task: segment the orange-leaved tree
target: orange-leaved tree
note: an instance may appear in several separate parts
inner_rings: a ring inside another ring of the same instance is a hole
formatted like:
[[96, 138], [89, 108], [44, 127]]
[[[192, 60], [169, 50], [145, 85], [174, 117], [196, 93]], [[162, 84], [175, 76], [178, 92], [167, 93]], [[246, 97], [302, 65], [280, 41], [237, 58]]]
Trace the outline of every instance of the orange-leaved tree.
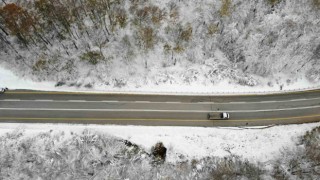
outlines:
[[11, 4], [6, 4], [4, 7], [0, 8], [0, 15], [2, 20], [5, 25], [5, 26], [11, 33], [12, 34], [17, 36], [20, 40], [27, 41], [27, 37], [31, 34], [35, 21], [34, 19], [26, 10], [19, 6], [14, 3], [9, 3]]

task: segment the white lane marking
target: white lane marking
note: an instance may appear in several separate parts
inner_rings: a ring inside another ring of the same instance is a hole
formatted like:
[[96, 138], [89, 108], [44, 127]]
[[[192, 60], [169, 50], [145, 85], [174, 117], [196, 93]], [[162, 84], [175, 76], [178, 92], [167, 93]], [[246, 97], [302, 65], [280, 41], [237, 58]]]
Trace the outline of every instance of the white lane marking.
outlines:
[[89, 102], [99, 102], [112, 103], [117, 103], [121, 101], [119, 101], [113, 100], [115, 101], [86, 101]]
[[[291, 99], [293, 100], [288, 100], [291, 101], [305, 101], [309, 99]], [[319, 98], [314, 98], [317, 99]]]
[[262, 101], [260, 102], [257, 103], [271, 103], [280, 102], [278, 101]]
[[68, 100], [68, 102], [88, 102], [85, 100]]
[[[211, 110], [165, 110], [145, 109], [63, 109], [43, 108], [0, 108], [0, 110], [9, 110], [28, 111], [93, 111], [93, 112], [97, 111], [114, 112], [178, 112], [189, 113], [187, 112], [194, 113], [207, 113]], [[228, 110], [226, 111], [231, 113], [234, 112], [260, 112], [285, 111], [296, 110], [309, 109], [320, 108], [320, 106], [309, 106], [305, 107], [290, 108], [282, 109], [276, 109], [256, 110]], [[214, 111], [217, 112], [226, 112], [224, 111]]]
[[[197, 102], [195, 103], [202, 104], [217, 104], [214, 102]], [[191, 102], [190, 104], [192, 104]], [[182, 102], [181, 101], [181, 103], [182, 103]]]
[[164, 103], [162, 102], [158, 102], [142, 101], [118, 101], [114, 100], [110, 101], [95, 101], [79, 100], [44, 100], [46, 99], [40, 100], [42, 99], [34, 100], [27, 100], [11, 99], [3, 99], [5, 100], [0, 100], [0, 102], [3, 101], [11, 101], [28, 102], [48, 102], [61, 103], [65, 103], [72, 102], [72, 103], [76, 102], [80, 102], [97, 103]]
[[22, 101], [19, 99], [3, 99], [5, 100], [0, 100], [3, 101]]
[[[282, 101], [270, 101], [252, 102], [227, 102], [223, 103], [215, 102], [177, 102], [179, 101], [173, 102], [161, 102], [143, 101], [121, 101], [111, 100], [93, 101], [87, 100], [89, 101], [83, 100], [40, 100], [43, 102], [82, 102], [97, 103], [101, 102], [108, 103], [152, 103], [156, 104], [161, 103], [180, 104], [196, 104], [194, 103], [201, 104], [213, 104], [217, 105], [222, 104], [250, 104], [269, 103], [276, 103], [287, 102], [300, 101], [319, 100], [320, 98], [312, 98], [308, 99], [294, 99]], [[0, 100], [0, 102], [3, 101], [10, 101], [14, 102], [15, 101], [24, 102], [28, 102], [41, 101], [39, 100], [30, 100], [12, 99], [2, 99], [4, 100]]]

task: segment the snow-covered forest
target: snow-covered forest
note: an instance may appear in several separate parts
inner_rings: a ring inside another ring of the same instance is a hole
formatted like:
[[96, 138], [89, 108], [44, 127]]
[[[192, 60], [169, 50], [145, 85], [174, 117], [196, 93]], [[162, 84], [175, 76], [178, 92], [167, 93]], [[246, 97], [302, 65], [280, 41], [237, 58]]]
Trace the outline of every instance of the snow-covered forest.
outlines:
[[275, 86], [281, 81], [289, 84], [301, 78], [306, 78], [312, 83], [320, 83], [320, 0], [299, 1], [295, 0], [180, 0], [27, 0], [1, 0], [0, 5], [0, 59], [1, 65], [15, 72], [20, 76], [29, 77], [36, 81], [53, 81], [60, 85], [89, 88], [97, 86], [114, 87], [119, 88], [129, 86], [139, 88], [148, 85], [174, 84], [191, 85], [199, 84], [206, 85], [212, 85], [226, 80], [232, 83], [248, 86], [254, 86], [260, 84]]
[[[68, 130], [42, 130], [43, 132], [34, 133], [30, 136], [30, 131], [19, 128], [0, 135], [0, 179], [85, 179], [161, 179], [172, 180], [181, 179], [185, 180], [204, 179], [264, 179], [268, 180], [273, 179], [277, 180], [290, 179], [318, 179], [320, 175], [320, 153], [319, 149], [320, 139], [320, 126], [315, 126], [294, 140], [295, 144], [289, 147], [284, 146], [279, 156], [271, 158], [264, 162], [249, 160], [235, 154], [232, 148], [224, 149], [229, 153], [225, 156], [221, 157], [206, 155], [202, 158], [186, 158], [184, 154], [179, 154], [179, 159], [175, 162], [167, 161], [167, 154], [178, 153], [171, 147], [165, 147], [162, 142], [155, 141], [153, 145], [149, 150], [140, 145], [146, 137], [136, 144], [129, 140], [121, 138], [108, 134], [108, 131], [101, 131], [85, 129], [77, 132], [75, 126]], [[220, 137], [227, 145], [231, 141], [226, 141], [228, 133]], [[261, 151], [267, 151], [268, 142], [260, 143], [267, 146], [260, 147]], [[192, 147], [195, 142], [184, 145], [185, 150]], [[269, 134], [265, 134], [266, 138], [271, 138], [272, 130], [266, 130]], [[177, 146], [180, 142], [177, 139], [173, 147]], [[181, 139], [177, 133], [176, 136], [169, 136], [176, 138]], [[190, 141], [197, 141], [196, 137]], [[219, 141], [212, 141], [212, 143], [219, 143]], [[254, 137], [243, 137], [245, 138], [255, 138]], [[211, 137], [217, 140], [217, 137]]]

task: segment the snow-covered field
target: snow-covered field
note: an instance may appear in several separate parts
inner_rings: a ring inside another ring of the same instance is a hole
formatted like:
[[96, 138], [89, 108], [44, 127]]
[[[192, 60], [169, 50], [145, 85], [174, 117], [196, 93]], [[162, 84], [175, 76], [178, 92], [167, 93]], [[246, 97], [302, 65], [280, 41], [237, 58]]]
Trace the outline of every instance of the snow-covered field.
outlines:
[[261, 162], [265, 163], [269, 161], [273, 161], [281, 156], [281, 152], [295, 147], [298, 142], [298, 138], [314, 127], [320, 126], [320, 123], [305, 124], [297, 125], [290, 125], [270, 127], [240, 128], [213, 128], [191, 127], [155, 127], [133, 126], [99, 125], [77, 125], [55, 124], [20, 124], [2, 123], [0, 126], [0, 136], [18, 130], [24, 132], [25, 136], [32, 136], [52, 130], [55, 134], [63, 131], [65, 135], [71, 132], [80, 134], [85, 128], [94, 132], [104, 133], [124, 139], [128, 140], [150, 151], [151, 147], [158, 142], [162, 142], [168, 148], [167, 155], [167, 161], [172, 162], [176, 162], [195, 159], [199, 159], [210, 156], [219, 157], [227, 156], [233, 154], [244, 158], [254, 162]]

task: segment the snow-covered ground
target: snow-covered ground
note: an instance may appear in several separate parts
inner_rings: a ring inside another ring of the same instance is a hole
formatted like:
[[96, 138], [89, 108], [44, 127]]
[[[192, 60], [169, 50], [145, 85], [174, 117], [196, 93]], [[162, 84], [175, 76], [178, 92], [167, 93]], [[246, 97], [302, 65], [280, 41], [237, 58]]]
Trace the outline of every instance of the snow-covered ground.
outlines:
[[[193, 94], [191, 93], [200, 94], [226, 94], [233, 93], [231, 94], [244, 93], [251, 93], [280, 92], [280, 86], [257, 86], [251, 87], [247, 86], [243, 86], [236, 84], [231, 84], [226, 81], [220, 83], [215, 85], [208, 85], [200, 84], [196, 86], [178, 85], [170, 85], [166, 84], [153, 86], [147, 85], [137, 88], [130, 86], [119, 89], [120, 88], [113, 88], [111, 87], [107, 88], [104, 86], [95, 86], [91, 89], [85, 88], [65, 87], [67, 86], [59, 87], [55, 87], [55, 82], [36, 82], [31, 80], [26, 77], [22, 78], [17, 76], [11, 71], [5, 68], [0, 66], [0, 87], [7, 87], [10, 89], [31, 89], [35, 90], [56, 91], [79, 91], [102, 92], [125, 92], [148, 93], [176, 93]], [[285, 86], [285, 82], [279, 83], [284, 85], [281, 91], [292, 91], [304, 89], [312, 89], [319, 88], [319, 85], [311, 83], [303, 78], [296, 82]]]
[[0, 87], [7, 87], [11, 89], [25, 89], [44, 90], [53, 90], [54, 88], [54, 83], [52, 82], [35, 82], [27, 78], [24, 78], [16, 76], [13, 72], [5, 68], [1, 67], [0, 68]]
[[56, 133], [63, 131], [66, 135], [72, 133], [80, 133], [85, 129], [91, 130], [95, 132], [106, 133], [121, 138], [126, 139], [141, 146], [149, 151], [153, 145], [160, 141], [168, 148], [167, 155], [167, 161], [172, 162], [177, 162], [186, 160], [199, 159], [210, 156], [221, 157], [227, 156], [231, 153], [247, 159], [252, 162], [261, 162], [265, 163], [279, 158], [282, 152], [288, 149], [294, 148], [298, 141], [298, 137], [315, 127], [320, 126], [320, 123], [305, 124], [297, 125], [290, 125], [270, 127], [259, 127], [247, 129], [241, 128], [213, 128], [191, 127], [156, 127], [134, 126], [97, 125], [79, 125], [57, 124], [20, 124], [2, 123], [0, 126], [0, 136], [17, 130], [24, 131], [25, 136], [35, 135], [41, 132], [48, 132], [51, 130]]

